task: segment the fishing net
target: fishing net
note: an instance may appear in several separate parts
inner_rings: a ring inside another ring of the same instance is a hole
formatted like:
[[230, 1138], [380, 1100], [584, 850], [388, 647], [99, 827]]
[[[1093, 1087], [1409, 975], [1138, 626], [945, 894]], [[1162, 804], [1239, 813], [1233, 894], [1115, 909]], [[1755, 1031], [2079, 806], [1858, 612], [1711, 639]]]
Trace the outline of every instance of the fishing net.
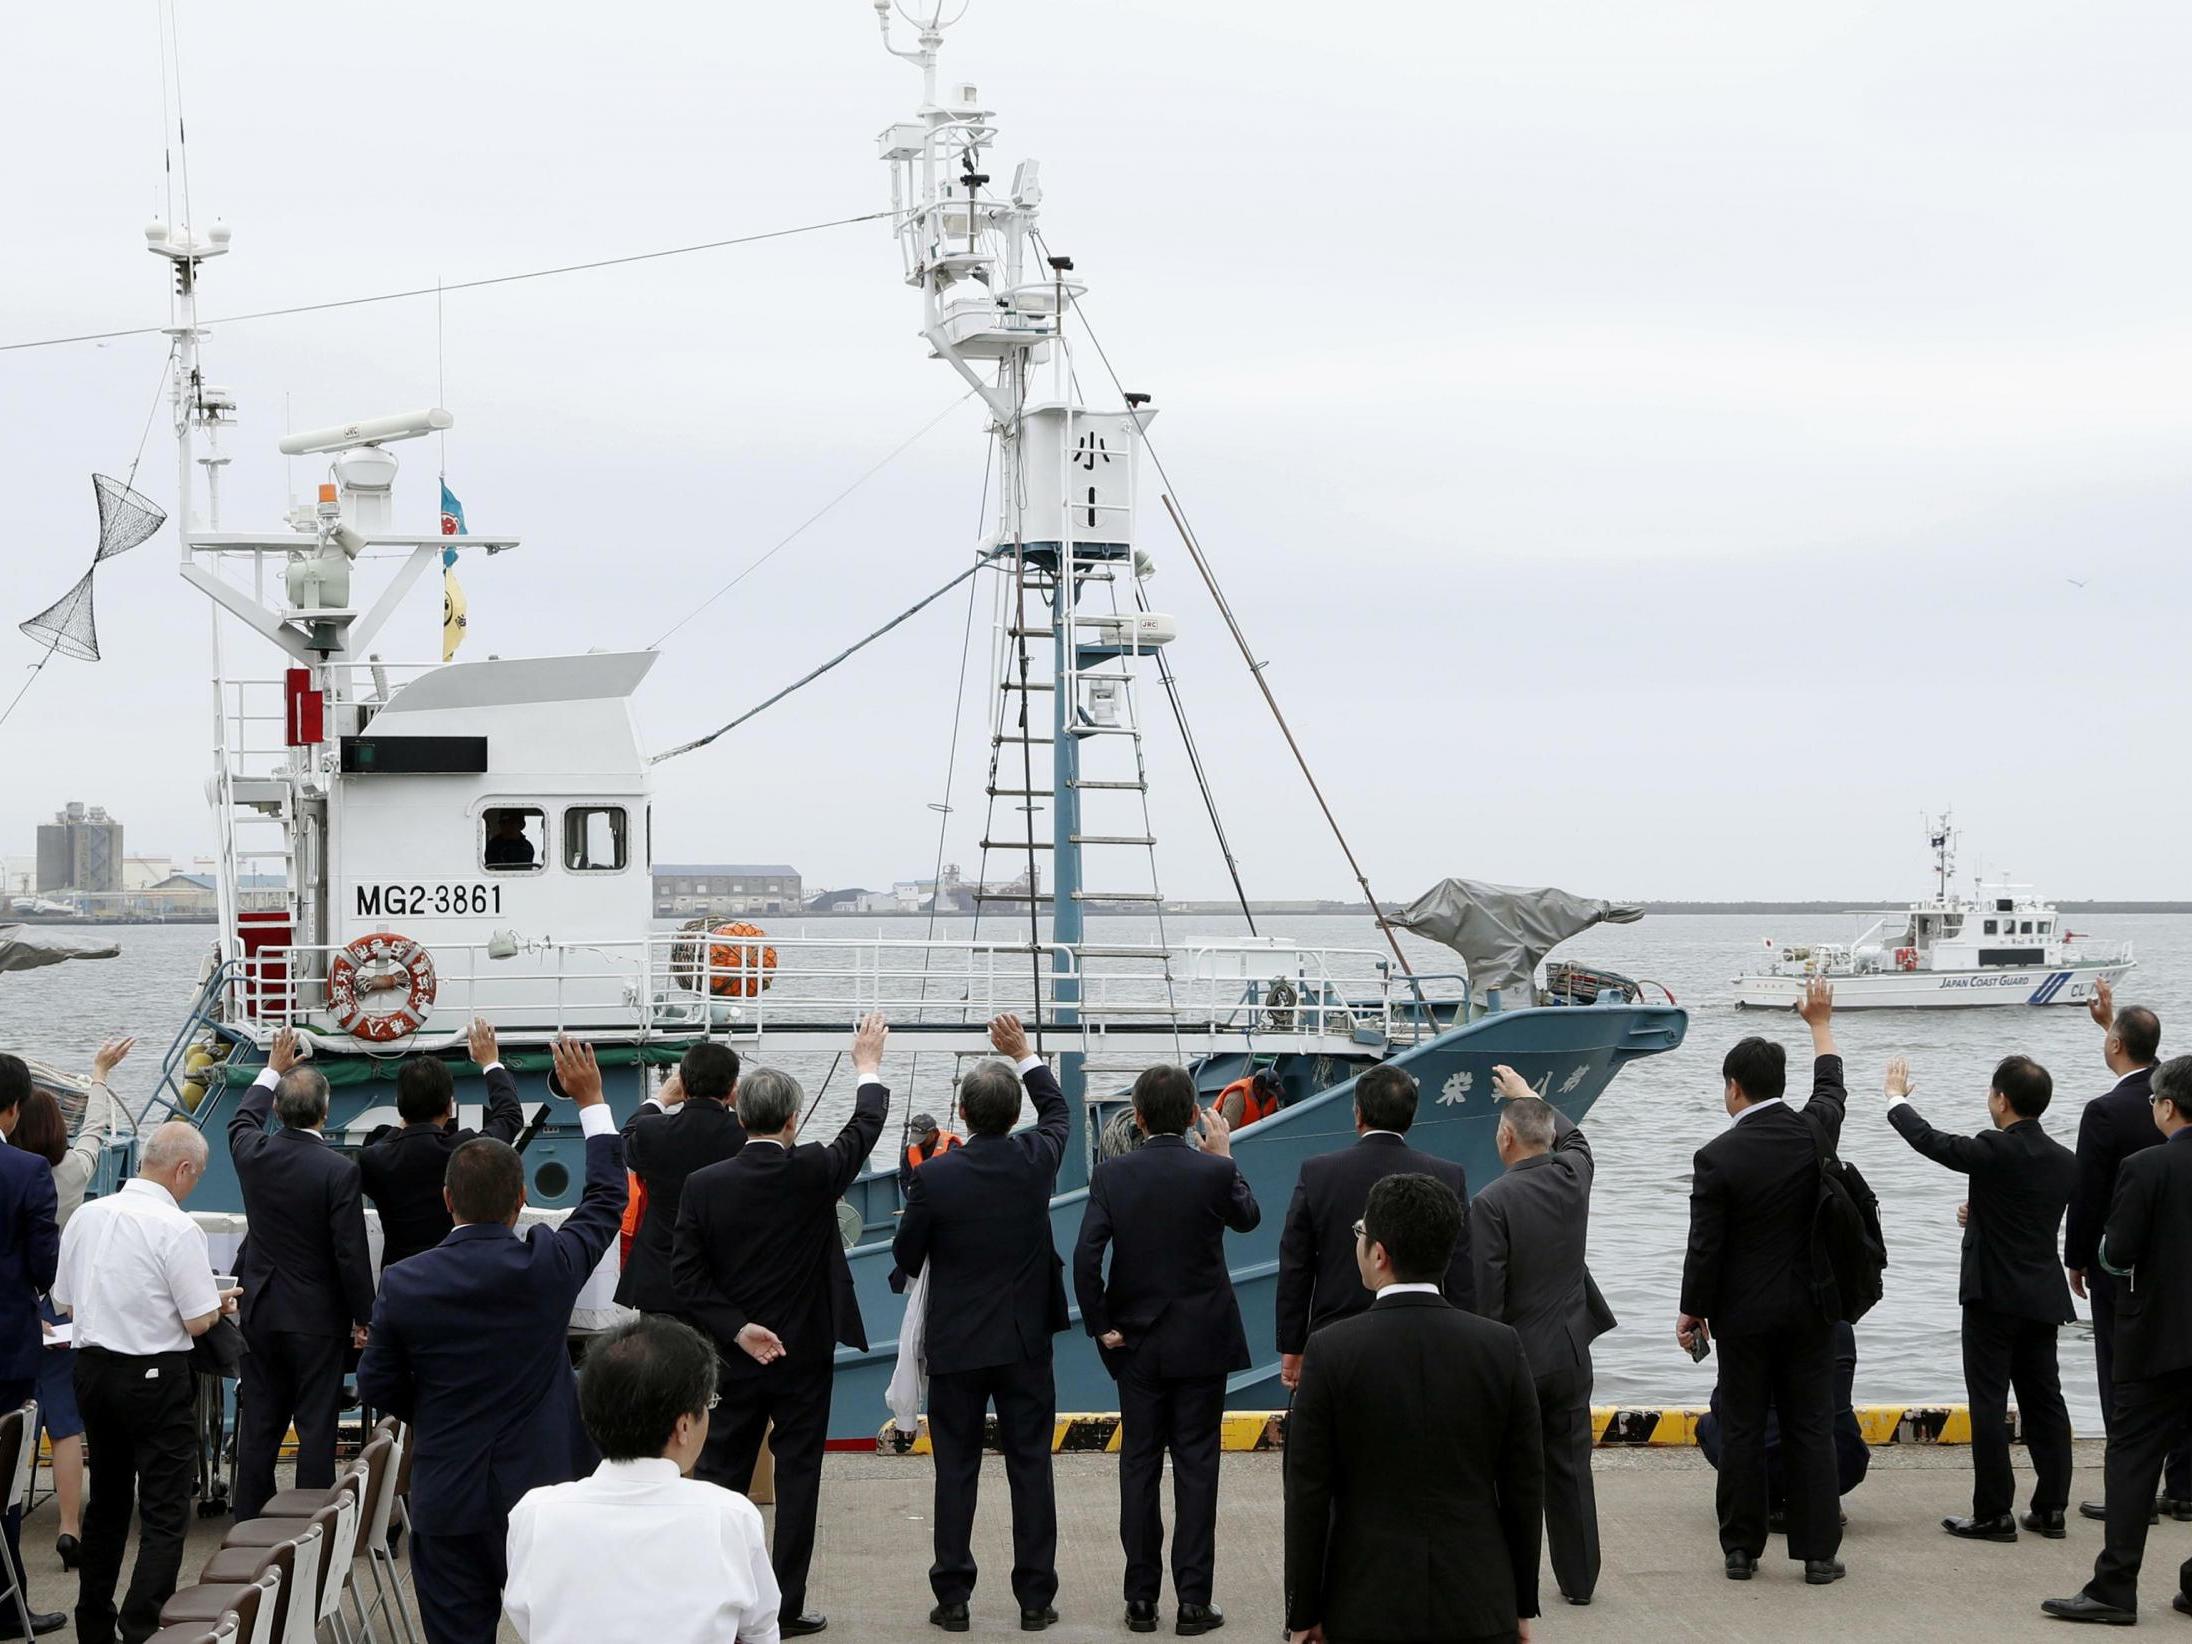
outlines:
[[25, 635], [48, 645], [52, 650], [76, 659], [96, 662], [99, 657], [93, 614], [93, 573], [88, 570], [67, 595], [18, 627]]
[[156, 533], [166, 517], [162, 509], [126, 485], [103, 475], [93, 474], [99, 520], [99, 542], [94, 563], [124, 552], [139, 545]]

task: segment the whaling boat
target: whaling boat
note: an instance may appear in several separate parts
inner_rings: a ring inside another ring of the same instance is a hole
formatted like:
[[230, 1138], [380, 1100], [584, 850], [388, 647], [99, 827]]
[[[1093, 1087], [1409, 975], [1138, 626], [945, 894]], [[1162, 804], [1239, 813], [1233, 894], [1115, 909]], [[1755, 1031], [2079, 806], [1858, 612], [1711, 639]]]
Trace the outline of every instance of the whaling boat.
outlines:
[[[965, 937], [872, 938], [673, 928], [652, 916], [652, 764], [703, 745], [650, 754], [632, 702], [659, 657], [651, 650], [476, 660], [396, 660], [397, 615], [444, 570], [445, 624], [461, 615], [449, 565], [518, 550], [518, 541], [417, 511], [421, 531], [398, 522], [399, 448], [453, 422], [441, 407], [286, 435], [281, 451], [326, 464], [319, 499], [268, 532], [226, 525], [219, 488], [235, 402], [206, 376], [200, 283], [231, 243], [226, 227], [156, 221], [147, 240], [172, 286], [180, 576], [214, 605], [211, 802], [218, 829], [219, 924], [201, 985], [170, 1045], [155, 1104], [208, 1130], [214, 1162], [192, 1210], [241, 1211], [220, 1133], [278, 1028], [300, 1028], [334, 1089], [330, 1136], [349, 1147], [394, 1116], [392, 1073], [407, 1053], [449, 1060], [467, 1116], [481, 1105], [463, 1029], [475, 1014], [493, 1023], [525, 1099], [527, 1187], [536, 1207], [568, 1207], [582, 1178], [576, 1113], [550, 1089], [546, 1043], [561, 1032], [594, 1042], [620, 1119], [696, 1040], [715, 1037], [757, 1063], [838, 1053], [861, 1011], [889, 1013], [894, 1046], [940, 1082], [987, 1049], [983, 1023], [1009, 1009], [1035, 1025], [1071, 1102], [1076, 1126], [1052, 1209], [1058, 1247], [1069, 1249], [1103, 1133], [1132, 1070], [1160, 1059], [1185, 1062], [1210, 1094], [1253, 1068], [1276, 1073], [1288, 1103], [1239, 1135], [1234, 1154], [1267, 1210], [1261, 1230], [1230, 1245], [1257, 1366], [1232, 1381], [1235, 1407], [1268, 1407], [1278, 1398], [1272, 1314], [1279, 1223], [1300, 1160], [1349, 1142], [1351, 1080], [1382, 1061], [1407, 1068], [1424, 1092], [1413, 1139], [1485, 1180], [1495, 1173], [1491, 1068], [1507, 1062], [1579, 1118], [1629, 1060], [1676, 1047], [1685, 1013], [1563, 981], [1551, 1008], [1533, 1002], [1542, 933], [1626, 915], [1558, 895], [1496, 891], [1480, 914], [1505, 933], [1462, 976], [1417, 976], [1386, 920], [1387, 950], [1312, 947], [1267, 934], [1184, 946], [1164, 940], [1144, 759], [1142, 699], [1170, 685], [1166, 655], [1182, 625], [1148, 605], [1148, 398], [1083, 399], [1108, 364], [1077, 355], [1083, 277], [1042, 239], [1038, 167], [1023, 161], [1001, 191], [988, 173], [998, 133], [974, 86], [938, 84], [943, 27], [932, 13], [902, 49], [880, 4], [885, 44], [921, 70], [921, 106], [881, 134], [904, 280], [918, 295], [922, 338], [986, 405], [996, 484], [989, 528], [947, 587], [976, 576], [992, 594], [996, 694], [982, 848], [1020, 871]], [[872, 1437], [882, 1419], [901, 1303], [889, 1286], [898, 1179], [887, 1147], [848, 1197], [852, 1269], [874, 1350], [841, 1354], [832, 1438]], [[1075, 1333], [1060, 1346], [1061, 1408], [1106, 1409], [1114, 1396], [1087, 1340]], [[1090, 930], [1090, 912], [1138, 914], [1133, 937]], [[949, 1090], [899, 1089], [899, 1109], [948, 1104]], [[1188, 556], [1217, 593], [1209, 563], [1166, 496]]]

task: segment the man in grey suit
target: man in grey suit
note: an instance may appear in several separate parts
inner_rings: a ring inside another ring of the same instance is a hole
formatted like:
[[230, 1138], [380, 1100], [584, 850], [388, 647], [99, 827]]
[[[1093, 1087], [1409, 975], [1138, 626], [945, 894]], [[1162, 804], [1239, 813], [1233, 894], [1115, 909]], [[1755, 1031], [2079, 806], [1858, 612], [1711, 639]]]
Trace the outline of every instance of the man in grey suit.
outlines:
[[1601, 1565], [1591, 1466], [1593, 1439], [1590, 1404], [1593, 1376], [1590, 1342], [1616, 1322], [1586, 1267], [1588, 1217], [1594, 1162], [1583, 1132], [1536, 1093], [1513, 1069], [1501, 1065], [1494, 1072], [1495, 1097], [1503, 1103], [1495, 1141], [1506, 1173], [1480, 1190], [1473, 1208], [1472, 1246], [1477, 1310], [1484, 1317], [1508, 1324], [1520, 1335], [1535, 1386], [1542, 1436], [1548, 1545], [1558, 1588], [1570, 1604], [1590, 1603]]

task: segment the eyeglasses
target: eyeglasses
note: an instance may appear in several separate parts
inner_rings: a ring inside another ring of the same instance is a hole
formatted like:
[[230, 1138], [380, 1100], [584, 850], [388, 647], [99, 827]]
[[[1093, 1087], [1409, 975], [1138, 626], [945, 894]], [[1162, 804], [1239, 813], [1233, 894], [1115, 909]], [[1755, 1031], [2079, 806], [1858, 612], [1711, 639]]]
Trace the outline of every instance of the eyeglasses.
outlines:
[[1353, 1236], [1359, 1241], [1367, 1240], [1369, 1236], [1364, 1220], [1357, 1220], [1352, 1227]]
[[711, 1412], [717, 1408], [721, 1401], [721, 1393], [715, 1393], [709, 1397], [705, 1406], [706, 1411]]

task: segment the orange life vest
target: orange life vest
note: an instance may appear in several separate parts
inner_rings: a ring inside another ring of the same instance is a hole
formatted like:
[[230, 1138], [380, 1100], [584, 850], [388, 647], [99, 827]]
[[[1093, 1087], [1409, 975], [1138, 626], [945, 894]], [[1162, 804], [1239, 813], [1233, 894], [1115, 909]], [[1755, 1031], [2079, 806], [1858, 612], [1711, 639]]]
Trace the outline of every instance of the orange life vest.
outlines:
[[620, 1264], [628, 1264], [632, 1244], [645, 1217], [648, 1201], [645, 1183], [636, 1173], [628, 1172], [628, 1197], [620, 1229]]
[[1267, 1100], [1258, 1094], [1253, 1076], [1233, 1081], [1221, 1091], [1218, 1104], [1221, 1109], [1237, 1093], [1241, 1096], [1242, 1106], [1241, 1126], [1252, 1124], [1278, 1111], [1280, 1104], [1275, 1096]]
[[905, 1164], [908, 1169], [915, 1169], [939, 1153], [962, 1145], [961, 1137], [949, 1132], [939, 1132], [934, 1147], [925, 1150], [917, 1144], [909, 1144], [905, 1153]]

